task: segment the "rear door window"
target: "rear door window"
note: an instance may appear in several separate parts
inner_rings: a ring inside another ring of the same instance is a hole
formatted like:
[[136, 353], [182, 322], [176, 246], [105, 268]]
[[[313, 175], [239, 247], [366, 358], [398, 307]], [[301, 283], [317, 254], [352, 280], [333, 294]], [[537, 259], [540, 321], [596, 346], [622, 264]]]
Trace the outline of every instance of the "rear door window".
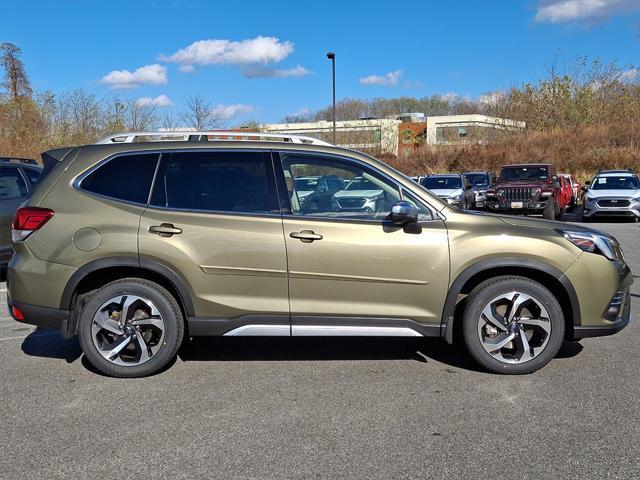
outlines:
[[28, 191], [26, 183], [18, 167], [0, 167], [0, 200], [7, 199], [27, 197]]
[[141, 204], [147, 204], [150, 190], [156, 168], [159, 155], [158, 153], [146, 154], [133, 154], [117, 156], [109, 160], [82, 180], [80, 186], [83, 190], [114, 199]]
[[260, 152], [239, 152], [218, 151], [214, 152], [179, 152], [163, 155], [162, 165], [157, 177], [151, 202], [153, 206], [172, 209], [219, 212], [255, 213], [260, 214], [270, 213], [277, 205], [272, 179], [272, 166], [267, 154]]

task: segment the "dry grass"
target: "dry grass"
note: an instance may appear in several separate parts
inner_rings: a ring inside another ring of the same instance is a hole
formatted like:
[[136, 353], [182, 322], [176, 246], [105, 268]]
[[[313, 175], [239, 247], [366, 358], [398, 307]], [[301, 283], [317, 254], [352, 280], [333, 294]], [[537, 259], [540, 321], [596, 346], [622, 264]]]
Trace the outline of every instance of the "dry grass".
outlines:
[[404, 158], [386, 157], [382, 159], [409, 175], [421, 175], [431, 173], [458, 172], [478, 170], [482, 171], [486, 170], [498, 172], [502, 165], [514, 163], [554, 163], [559, 173], [571, 173], [582, 179], [589, 178], [600, 168], [629, 168], [640, 172], [640, 118], [635, 125], [595, 125], [566, 128], [557, 128], [540, 131], [531, 131], [510, 135], [487, 145], [451, 146], [434, 146], [420, 148], [413, 154]]

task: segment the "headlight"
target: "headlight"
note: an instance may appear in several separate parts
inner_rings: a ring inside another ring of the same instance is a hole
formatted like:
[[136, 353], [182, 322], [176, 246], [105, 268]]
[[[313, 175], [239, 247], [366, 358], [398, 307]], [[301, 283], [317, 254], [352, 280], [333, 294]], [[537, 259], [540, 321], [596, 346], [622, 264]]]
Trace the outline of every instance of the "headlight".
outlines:
[[460, 195], [455, 196], [455, 200], [460, 201], [462, 201], [464, 196], [463, 194], [458, 194]]
[[531, 198], [536, 198], [540, 195], [541, 191], [541, 189], [539, 188], [532, 188], [530, 194]]
[[505, 194], [505, 190], [501, 189], [498, 189], [497, 192], [497, 196], [499, 197], [503, 197]]
[[604, 234], [596, 232], [575, 231], [567, 230], [558, 230], [565, 238], [582, 250], [586, 252], [602, 255], [611, 260], [618, 260], [623, 261], [624, 259], [621, 248], [615, 239]]

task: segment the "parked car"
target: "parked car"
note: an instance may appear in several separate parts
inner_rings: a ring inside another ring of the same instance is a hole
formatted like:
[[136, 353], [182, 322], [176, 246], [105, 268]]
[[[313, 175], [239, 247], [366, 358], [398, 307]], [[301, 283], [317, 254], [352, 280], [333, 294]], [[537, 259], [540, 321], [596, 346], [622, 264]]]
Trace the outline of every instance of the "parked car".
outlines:
[[[99, 371], [118, 378], [149, 375], [169, 365], [186, 335], [267, 336], [437, 336], [451, 343], [458, 326], [471, 355], [487, 370], [507, 374], [529, 373], [543, 366], [555, 356], [565, 340], [616, 333], [629, 322], [632, 275], [613, 236], [580, 226], [463, 211], [449, 205], [392, 168], [360, 152], [330, 146], [324, 142], [279, 134], [280, 141], [249, 140], [215, 142], [216, 133], [202, 133], [209, 141], [138, 142], [147, 133], [113, 136], [97, 144], [46, 152], [45, 175], [25, 204], [17, 210], [13, 224], [15, 251], [8, 268], [7, 297], [10, 313], [16, 321], [60, 330], [65, 338], [77, 335], [86, 359]], [[353, 179], [344, 192], [384, 192], [375, 210], [305, 211], [298, 206], [295, 178], [321, 168], [324, 174]]]
[[561, 204], [565, 205], [564, 210], [569, 210], [575, 206], [574, 197], [574, 191], [573, 186], [570, 178], [566, 175], [558, 174], [558, 181], [560, 185]]
[[336, 192], [343, 189], [345, 184], [343, 180], [336, 176], [324, 175], [326, 176], [307, 176], [294, 178], [296, 189], [301, 207], [306, 210], [326, 210], [330, 207], [333, 196]]
[[343, 190], [338, 191], [333, 195], [331, 211], [336, 212], [372, 212], [387, 211], [390, 206], [384, 190], [371, 179], [363, 176], [357, 176], [350, 181]]
[[632, 218], [637, 221], [640, 216], [640, 179], [631, 171], [600, 171], [589, 185], [585, 186], [583, 213], [583, 221], [588, 221], [595, 217], [619, 216]]
[[495, 182], [495, 174], [492, 172], [465, 172], [463, 175], [471, 186], [475, 196], [475, 200], [474, 204], [475, 208], [485, 208], [487, 199], [486, 195], [489, 188], [493, 186]]
[[450, 205], [466, 210], [473, 208], [475, 205], [475, 195], [471, 186], [463, 175], [459, 174], [432, 174], [422, 179], [421, 185], [431, 192], [444, 200]]
[[27, 198], [39, 179], [42, 169], [34, 160], [8, 157], [0, 157], [0, 269], [5, 269], [13, 253], [13, 247], [11, 239], [11, 225], [15, 211]]
[[568, 206], [567, 197], [563, 194], [559, 179], [555, 173], [555, 167], [550, 164], [521, 164], [504, 166], [494, 188], [487, 190], [487, 204], [490, 210], [497, 212], [509, 213], [542, 214], [545, 219], [558, 219]]
[[559, 178], [564, 177], [570, 185], [572, 190], [572, 194], [571, 201], [569, 207], [573, 208], [579, 204], [582, 194], [582, 188], [581, 184], [573, 175], [569, 174], [559, 174], [558, 176]]

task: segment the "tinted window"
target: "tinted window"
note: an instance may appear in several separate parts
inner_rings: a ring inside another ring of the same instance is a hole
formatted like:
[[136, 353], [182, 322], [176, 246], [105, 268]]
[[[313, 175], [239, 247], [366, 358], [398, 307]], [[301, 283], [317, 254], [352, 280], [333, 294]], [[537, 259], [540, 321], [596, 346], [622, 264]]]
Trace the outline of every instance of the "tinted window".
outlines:
[[489, 175], [481, 173], [477, 174], [466, 174], [464, 175], [467, 180], [471, 185], [476, 186], [489, 186]]
[[23, 168], [23, 171], [31, 183], [33, 185], [38, 184], [37, 183], [41, 176], [42, 170], [38, 169], [30, 168]]
[[546, 167], [529, 166], [527, 167], [513, 167], [503, 168], [501, 174], [501, 179], [512, 180], [532, 180], [547, 179], [549, 174]]
[[609, 189], [613, 190], [620, 189], [640, 189], [640, 183], [637, 177], [629, 175], [630, 176], [622, 176], [618, 177], [612, 176], [604, 176], [596, 178], [591, 188], [594, 190], [605, 190]]
[[153, 206], [192, 210], [256, 213], [270, 213], [267, 165], [264, 154], [260, 152], [181, 152], [164, 159], [162, 169], [157, 179], [152, 202]]
[[157, 163], [158, 154], [133, 154], [120, 156], [113, 158], [93, 172], [82, 181], [81, 188], [87, 191], [116, 199], [137, 203], [146, 204]]
[[26, 197], [28, 194], [27, 186], [18, 168], [12, 167], [0, 167], [0, 200], [4, 199], [13, 198]]
[[434, 189], [458, 189], [462, 188], [462, 183], [460, 177], [428, 177], [423, 180], [422, 185], [429, 190]]

